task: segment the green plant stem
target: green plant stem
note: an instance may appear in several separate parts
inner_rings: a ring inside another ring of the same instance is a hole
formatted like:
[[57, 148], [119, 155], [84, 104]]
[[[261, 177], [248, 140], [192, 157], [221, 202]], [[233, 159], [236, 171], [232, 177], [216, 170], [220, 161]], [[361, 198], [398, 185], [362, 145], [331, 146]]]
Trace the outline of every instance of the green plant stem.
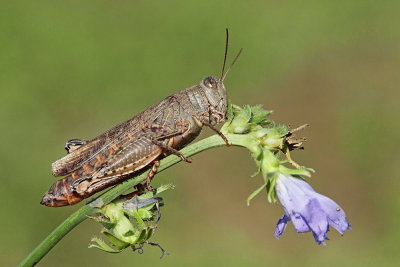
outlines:
[[[133, 177], [114, 187], [98, 197], [91, 200], [85, 205], [80, 208], [66, 219], [37, 246], [18, 266], [33, 266], [39, 262], [57, 243], [75, 227], [83, 221], [90, 215], [95, 212], [99, 205], [106, 204], [110, 202], [134, 186], [146, 180], [147, 172], [146, 172], [134, 177]], [[214, 135], [186, 147], [180, 151], [184, 156], [189, 157], [206, 150], [226, 145], [224, 141], [218, 135]], [[171, 155], [162, 160], [158, 169], [158, 173], [176, 164], [182, 160], [175, 155]], [[233, 134], [231, 135], [225, 135], [233, 146], [243, 146], [241, 137]]]

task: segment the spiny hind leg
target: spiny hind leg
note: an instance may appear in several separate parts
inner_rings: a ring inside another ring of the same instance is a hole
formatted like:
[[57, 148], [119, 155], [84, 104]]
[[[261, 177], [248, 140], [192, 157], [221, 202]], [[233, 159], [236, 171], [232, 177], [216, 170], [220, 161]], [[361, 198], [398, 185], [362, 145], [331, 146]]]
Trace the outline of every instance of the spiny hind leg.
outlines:
[[155, 190], [150, 184], [160, 165], [160, 161], [158, 160], [154, 161], [154, 162], [152, 167], [148, 173], [146, 179], [146, 189], [149, 191], [154, 192]]
[[77, 149], [81, 146], [86, 144], [87, 142], [86, 140], [78, 139], [71, 139], [67, 141], [65, 145], [65, 149], [66, 149], [68, 154]]
[[148, 173], [146, 179], [146, 183], [144, 184], [138, 184], [134, 187], [136, 190], [130, 193], [125, 195], [121, 195], [120, 198], [126, 199], [130, 199], [133, 197], [137, 195], [141, 195], [145, 190], [146, 189], [149, 191], [153, 192], [156, 190], [150, 185], [153, 178], [157, 172], [160, 162], [159, 160], [155, 160], [152, 167]]
[[153, 140], [153, 143], [160, 147], [165, 151], [171, 154], [173, 154], [181, 158], [181, 160], [186, 162], [188, 163], [192, 163], [192, 161], [184, 156], [182, 153], [175, 149], [169, 146], [162, 142], [157, 140]]

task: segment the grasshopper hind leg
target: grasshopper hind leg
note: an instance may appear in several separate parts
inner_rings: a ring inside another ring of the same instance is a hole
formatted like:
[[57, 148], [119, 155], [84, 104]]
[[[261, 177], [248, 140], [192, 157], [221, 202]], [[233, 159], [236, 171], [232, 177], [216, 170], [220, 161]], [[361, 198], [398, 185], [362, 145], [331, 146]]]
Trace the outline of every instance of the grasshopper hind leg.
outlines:
[[154, 192], [155, 190], [150, 184], [157, 171], [161, 161], [155, 160], [152, 167], [148, 173], [146, 179], [146, 189], [149, 191]]
[[188, 163], [192, 163], [192, 161], [184, 156], [182, 153], [175, 149], [167, 145], [160, 141], [153, 140], [153, 143], [157, 145], [163, 149], [165, 151], [175, 155], [181, 158], [181, 160], [186, 162]]

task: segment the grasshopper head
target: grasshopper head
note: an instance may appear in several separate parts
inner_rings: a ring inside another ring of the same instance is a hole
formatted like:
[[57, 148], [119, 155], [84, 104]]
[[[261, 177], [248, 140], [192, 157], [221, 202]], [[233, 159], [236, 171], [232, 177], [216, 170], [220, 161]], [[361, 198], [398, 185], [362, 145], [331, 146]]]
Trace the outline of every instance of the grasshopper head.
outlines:
[[236, 61], [242, 52], [241, 48], [232, 62], [229, 66], [225, 72], [225, 67], [227, 56], [228, 50], [229, 36], [228, 29], [226, 29], [226, 40], [224, 58], [220, 79], [213, 76], [209, 76], [205, 78], [200, 82], [200, 86], [204, 91], [208, 102], [210, 107], [209, 110], [210, 114], [213, 119], [210, 123], [218, 123], [225, 120], [226, 116], [227, 106], [227, 96], [225, 87], [223, 82], [227, 74]]
[[212, 113], [221, 114], [225, 115], [227, 107], [227, 99], [226, 90], [223, 81], [213, 76], [209, 76], [205, 78], [200, 82], [201, 89], [202, 88], [203, 89], [207, 99], [210, 105]]

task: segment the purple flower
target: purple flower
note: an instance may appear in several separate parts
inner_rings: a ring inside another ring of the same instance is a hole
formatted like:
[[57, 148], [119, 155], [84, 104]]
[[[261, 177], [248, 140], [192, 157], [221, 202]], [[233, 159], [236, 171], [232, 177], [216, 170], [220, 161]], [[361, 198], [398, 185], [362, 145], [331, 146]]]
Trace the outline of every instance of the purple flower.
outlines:
[[281, 217], [277, 223], [276, 230], [274, 235], [278, 238], [282, 235], [289, 221], [292, 221], [297, 233], [312, 232], [315, 240], [319, 244], [326, 245], [324, 240], [328, 240], [326, 235], [329, 230], [329, 226], [333, 226], [342, 236], [346, 230], [351, 229], [351, 226], [346, 219], [345, 213], [338, 204], [329, 198], [314, 191], [311, 186], [302, 180], [286, 174], [279, 174], [276, 183], [275, 189], [280, 202], [284, 206], [285, 214]]

